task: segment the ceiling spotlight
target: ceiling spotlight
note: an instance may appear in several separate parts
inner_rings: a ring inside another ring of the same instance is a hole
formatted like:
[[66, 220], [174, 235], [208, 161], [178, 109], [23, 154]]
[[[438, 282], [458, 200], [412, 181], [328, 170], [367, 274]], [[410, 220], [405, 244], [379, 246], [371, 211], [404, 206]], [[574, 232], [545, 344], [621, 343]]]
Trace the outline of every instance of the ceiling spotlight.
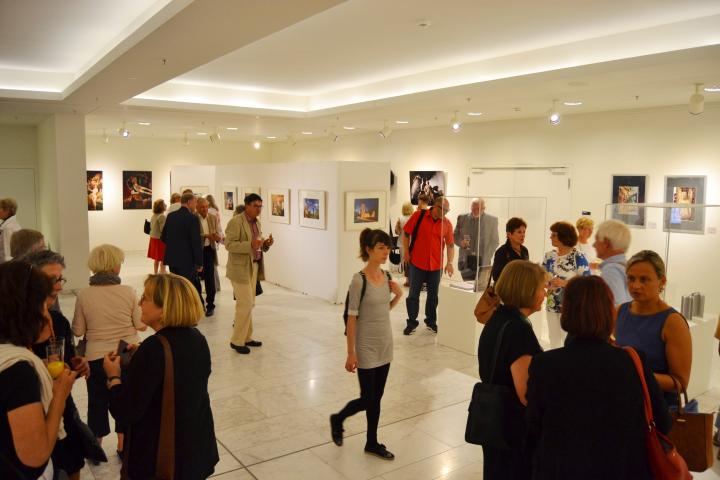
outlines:
[[139, 125], [148, 126], [152, 124], [149, 122], [138, 122]]
[[392, 130], [388, 125], [386, 120], [383, 129], [378, 132], [378, 136], [383, 139], [387, 139], [391, 134]]
[[221, 138], [217, 131], [216, 132], [209, 135], [209, 139], [211, 143], [219, 143], [221, 139]]
[[580, 106], [584, 103], [580, 101], [566, 101], [562, 103], [566, 106]]
[[353, 126], [343, 126], [343, 129], [348, 130], [354, 130], [357, 128]]
[[261, 143], [258, 141], [254, 141], [253, 146], [254, 149], [259, 150], [261, 147]]
[[703, 113], [704, 109], [704, 97], [699, 91], [703, 84], [701, 83], [695, 83], [695, 93], [690, 96], [689, 103], [689, 113], [693, 115], [699, 115]]
[[266, 139], [277, 139], [277, 136], [266, 136]]
[[557, 104], [558, 100], [553, 100], [553, 106], [549, 113], [549, 115], [548, 119], [551, 125], [555, 126], [559, 124], [561, 120], [561, 116], [557, 108]]
[[400, 120], [396, 120], [395, 124], [408, 124], [409, 122], [410, 121]]
[[207, 132], [197, 132], [197, 136], [198, 135], [204, 136], [207, 135]]
[[451, 119], [450, 125], [452, 132], [456, 133], [460, 131], [462, 128], [462, 122], [458, 119], [457, 112], [458, 111], [455, 111]]
[[125, 123], [124, 121], [122, 127], [118, 129], [118, 134], [123, 138], [127, 138], [130, 136], [130, 132], [127, 129], [125, 125]]
[[238, 127], [226, 127], [226, 130], [233, 131], [237, 131], [238, 129]]
[[311, 135], [314, 133], [310, 131], [302, 131], [301, 133], [304, 135]]
[[329, 137], [334, 144], [335, 141], [336, 143], [339, 138], [340, 137], [336, 134], [332, 132], [329, 135]]
[[714, 85], [709, 87], [705, 87], [704, 90], [706, 92], [711, 93], [715, 93], [720, 92], [720, 84], [716, 85]]
[[189, 137], [188, 136], [187, 132], [185, 132], [183, 140], [183, 145], [187, 146], [190, 145]]
[[108, 136], [105, 129], [103, 129], [103, 133], [102, 138], [103, 143], [108, 144], [110, 139], [109, 134]]
[[470, 116], [481, 116], [482, 114], [482, 112], [468, 112], [467, 115]]

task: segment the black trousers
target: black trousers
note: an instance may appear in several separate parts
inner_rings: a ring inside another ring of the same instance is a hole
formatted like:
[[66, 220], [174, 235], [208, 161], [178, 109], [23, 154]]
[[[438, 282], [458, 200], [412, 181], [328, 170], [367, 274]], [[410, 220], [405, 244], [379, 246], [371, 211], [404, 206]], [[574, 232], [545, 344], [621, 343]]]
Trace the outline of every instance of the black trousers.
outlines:
[[377, 429], [379, 421], [381, 401], [390, 367], [390, 363], [371, 369], [364, 369], [358, 368], [357, 373], [360, 386], [360, 398], [350, 401], [338, 414], [341, 421], [361, 411], [365, 410], [367, 419], [367, 437], [366, 446], [372, 446], [377, 445]]
[[177, 275], [181, 276], [189, 280], [195, 287], [197, 290], [204, 307], [204, 301], [202, 297], [202, 287], [200, 281], [199, 275], [197, 271], [193, 269], [188, 270], [181, 268], [169, 266], [170, 272]]
[[[109, 414], [110, 393], [107, 387], [106, 382], [107, 378], [103, 368], [103, 359], [89, 361], [90, 375], [86, 380], [88, 396], [88, 411], [87, 413], [88, 425], [96, 437], [104, 437], [110, 433]], [[122, 433], [122, 428], [116, 423], [115, 431]]]
[[216, 251], [210, 246], [203, 247], [203, 270], [202, 275], [205, 286], [206, 297], [205, 301], [207, 310], [214, 309], [214, 303], [216, 292], [215, 275], [214, 277], [215, 267]]

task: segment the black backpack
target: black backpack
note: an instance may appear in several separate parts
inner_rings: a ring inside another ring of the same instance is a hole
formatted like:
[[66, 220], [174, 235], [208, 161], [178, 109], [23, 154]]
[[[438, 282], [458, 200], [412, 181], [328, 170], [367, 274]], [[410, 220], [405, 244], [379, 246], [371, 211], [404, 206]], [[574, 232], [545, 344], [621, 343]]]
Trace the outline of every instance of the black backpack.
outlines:
[[[344, 308], [343, 317], [345, 327], [344, 331], [344, 335], [347, 335], [347, 324], [348, 314], [349, 292], [349, 288], [346, 296]], [[367, 284], [367, 280], [364, 272], [360, 271], [359, 273], [362, 279], [362, 285], [360, 299], [361, 303], [366, 290]], [[388, 286], [390, 289], [390, 283], [392, 279], [390, 272], [384, 271], [388, 278]]]

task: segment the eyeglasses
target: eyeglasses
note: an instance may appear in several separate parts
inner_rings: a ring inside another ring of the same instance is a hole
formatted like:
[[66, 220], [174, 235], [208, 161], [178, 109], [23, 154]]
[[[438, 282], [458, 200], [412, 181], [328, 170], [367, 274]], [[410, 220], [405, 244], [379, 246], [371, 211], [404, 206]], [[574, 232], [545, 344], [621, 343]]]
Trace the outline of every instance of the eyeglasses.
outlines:
[[261, 204], [253, 204], [250, 206], [257, 208], [261, 208], [264, 206]]
[[53, 279], [53, 283], [56, 284], [65, 285], [67, 281], [67, 279], [61, 276]]

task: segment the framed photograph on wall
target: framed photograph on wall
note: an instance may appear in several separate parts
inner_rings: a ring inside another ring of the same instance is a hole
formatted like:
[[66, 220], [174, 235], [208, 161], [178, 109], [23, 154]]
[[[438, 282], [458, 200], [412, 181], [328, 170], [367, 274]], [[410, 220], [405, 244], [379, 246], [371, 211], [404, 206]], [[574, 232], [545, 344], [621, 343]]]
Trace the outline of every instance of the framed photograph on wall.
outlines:
[[210, 191], [209, 186], [202, 186], [194, 185], [196, 186], [191, 185], [187, 185], [185, 186], [181, 186], [179, 192], [177, 193], [182, 193], [183, 191], [188, 189], [192, 190], [193, 194], [201, 196], [204, 196], [210, 193]]
[[252, 193], [257, 193], [255, 194], [261, 195], [261, 189], [260, 187], [248, 186], [243, 186], [238, 193], [239, 193], [238, 204], [244, 204], [244, 200], [246, 196]]
[[665, 203], [675, 204], [672, 208], [666, 209], [664, 213], [664, 231], [682, 233], [704, 234], [705, 218], [705, 208], [697, 208], [693, 206], [705, 204], [706, 176], [665, 176]]
[[269, 218], [271, 222], [289, 224], [290, 222], [290, 189], [285, 189], [269, 188], [267, 191], [266, 205], [269, 201]]
[[299, 222], [300, 226], [304, 227], [322, 229], [326, 228], [326, 191], [304, 190], [299, 190]]
[[615, 207], [612, 213], [612, 218], [623, 222], [628, 226], [641, 228], [645, 228], [645, 208], [636, 206], [636, 204], [646, 203], [645, 197], [647, 176], [641, 175], [612, 175], [612, 182], [611, 203], [616, 204], [622, 204]]
[[387, 227], [386, 222], [386, 192], [382, 191], [370, 191], [366, 192], [346, 192], [346, 230], [361, 230], [365, 228], [380, 229]]
[[87, 175], [87, 197], [88, 211], [103, 211], [103, 171], [88, 170], [86, 173]]
[[445, 195], [447, 187], [446, 180], [446, 173], [442, 171], [409, 171], [410, 189], [410, 200], [413, 205], [418, 205], [418, 196], [423, 193], [430, 197], [430, 205], [435, 197]]
[[123, 171], [122, 177], [123, 185], [123, 210], [144, 209], [152, 209], [152, 171]]
[[224, 185], [222, 188], [222, 202], [223, 206], [222, 209], [223, 211], [233, 213], [238, 204], [237, 199], [237, 186]]

